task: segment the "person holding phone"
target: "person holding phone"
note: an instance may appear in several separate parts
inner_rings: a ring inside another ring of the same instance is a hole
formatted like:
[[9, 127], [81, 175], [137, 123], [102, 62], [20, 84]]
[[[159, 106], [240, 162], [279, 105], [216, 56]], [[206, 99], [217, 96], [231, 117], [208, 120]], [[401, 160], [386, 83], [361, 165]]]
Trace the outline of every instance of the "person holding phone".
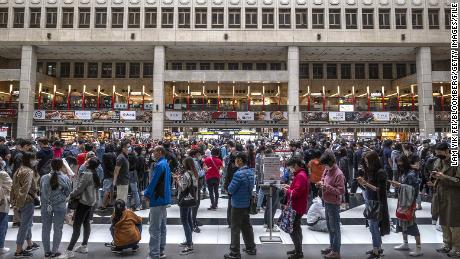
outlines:
[[417, 174], [411, 165], [410, 157], [403, 155], [397, 160], [399, 170], [401, 174], [399, 181], [390, 181], [393, 187], [397, 188], [399, 190], [398, 201], [398, 208], [402, 208], [413, 215], [410, 215], [411, 220], [409, 221], [402, 219], [398, 219], [397, 232], [402, 232], [403, 238], [403, 242], [401, 245], [394, 247], [395, 250], [400, 251], [409, 251], [410, 249], [408, 243], [408, 235], [414, 236], [416, 241], [416, 250], [410, 252], [409, 255], [413, 257], [418, 257], [423, 255], [421, 244], [420, 232], [416, 222], [415, 212], [417, 195], [419, 195], [419, 179]]
[[460, 210], [460, 168], [451, 166], [451, 158], [449, 146], [446, 142], [436, 144], [435, 151], [437, 159], [434, 166], [435, 170], [431, 172], [430, 178], [434, 179], [434, 191], [432, 203], [432, 208], [433, 218], [438, 218], [443, 232], [443, 246], [436, 251], [440, 253], [446, 253], [451, 257], [460, 257], [460, 241], [458, 237], [460, 237], [460, 222], [458, 219], [458, 213]]
[[[387, 201], [387, 174], [381, 166], [377, 152], [372, 151], [366, 153], [363, 160], [364, 172], [364, 176], [357, 178], [359, 184], [365, 189], [364, 193], [366, 202], [365, 203], [365, 210], [369, 212], [366, 217], [372, 237], [373, 249], [367, 252], [368, 256], [368, 259], [374, 259], [379, 258], [383, 255], [382, 242], [382, 236], [390, 234], [390, 220]], [[372, 211], [371, 202], [372, 201], [381, 205], [378, 207], [379, 211]]]
[[330, 245], [327, 249], [320, 250], [326, 259], [339, 259], [340, 257], [341, 238], [340, 223], [340, 207], [343, 196], [345, 192], [345, 178], [342, 172], [337, 165], [335, 157], [332, 152], [327, 151], [320, 157], [320, 164], [324, 165], [325, 169], [321, 181], [316, 184], [317, 188], [320, 188], [322, 192], [322, 197], [325, 204], [326, 219], [327, 225], [329, 231]]

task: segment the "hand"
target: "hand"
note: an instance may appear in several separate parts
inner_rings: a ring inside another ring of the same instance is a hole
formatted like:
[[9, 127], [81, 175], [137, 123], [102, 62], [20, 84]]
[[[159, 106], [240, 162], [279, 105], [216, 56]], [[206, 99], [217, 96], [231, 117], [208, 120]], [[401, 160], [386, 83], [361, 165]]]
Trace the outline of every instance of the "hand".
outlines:
[[359, 184], [362, 186], [363, 186], [367, 183], [362, 177], [358, 177], [357, 179]]
[[113, 180], [113, 186], [116, 186], [116, 180]]
[[444, 178], [444, 174], [441, 172], [433, 172], [432, 175], [433, 178], [440, 179]]
[[431, 181], [428, 181], [427, 184], [429, 187], [433, 187], [434, 185], [435, 184]]
[[289, 185], [285, 184], [281, 187], [285, 190], [287, 190], [291, 187]]

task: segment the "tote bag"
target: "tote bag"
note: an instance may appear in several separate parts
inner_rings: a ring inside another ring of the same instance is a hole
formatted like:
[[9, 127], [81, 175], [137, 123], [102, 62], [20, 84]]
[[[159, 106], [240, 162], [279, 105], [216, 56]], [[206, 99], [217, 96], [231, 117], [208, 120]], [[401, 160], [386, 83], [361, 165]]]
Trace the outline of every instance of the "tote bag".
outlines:
[[282, 212], [277, 222], [277, 226], [278, 225], [280, 229], [289, 234], [293, 233], [293, 229], [294, 221], [296, 216], [296, 212], [292, 207], [292, 194], [290, 194], [289, 197], [287, 204]]

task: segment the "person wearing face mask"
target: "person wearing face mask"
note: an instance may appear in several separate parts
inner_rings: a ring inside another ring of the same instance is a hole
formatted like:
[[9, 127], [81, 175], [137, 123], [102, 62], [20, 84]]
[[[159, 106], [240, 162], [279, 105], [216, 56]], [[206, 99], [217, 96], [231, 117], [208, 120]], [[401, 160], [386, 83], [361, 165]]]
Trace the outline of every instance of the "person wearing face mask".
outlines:
[[399, 190], [398, 199], [398, 209], [397, 213], [398, 221], [396, 230], [398, 232], [402, 232], [403, 238], [403, 243], [393, 248], [398, 251], [409, 251], [408, 238], [409, 235], [414, 236], [416, 241], [416, 250], [410, 252], [409, 255], [413, 257], [418, 257], [423, 255], [421, 244], [420, 232], [416, 222], [415, 212], [417, 195], [419, 195], [419, 187], [420, 181], [417, 174], [413, 168], [409, 159], [406, 155], [402, 155], [397, 161], [399, 170], [401, 174], [399, 181], [391, 181], [392, 185]]
[[[357, 179], [360, 185], [365, 189], [364, 194], [366, 199], [365, 206], [365, 216], [367, 220], [372, 237], [373, 249], [367, 252], [368, 256], [368, 259], [375, 259], [379, 258], [383, 255], [382, 242], [382, 236], [390, 234], [390, 220], [387, 201], [387, 193], [386, 189], [387, 181], [387, 176], [392, 177], [382, 169], [377, 152], [371, 151], [364, 154], [364, 176]], [[374, 204], [378, 204], [381, 206], [371, 206]]]
[[[28, 152], [24, 152], [22, 156], [22, 164], [14, 175], [11, 196], [11, 204], [20, 214], [20, 225], [17, 236], [15, 257], [31, 257], [32, 253], [31, 252], [38, 249], [40, 246], [32, 241], [32, 223], [34, 211], [34, 201], [38, 199], [37, 192], [37, 185], [34, 176], [34, 169], [38, 162], [34, 153]], [[28, 245], [26, 249], [23, 249], [23, 244], [26, 240]]]
[[4, 247], [4, 243], [8, 228], [8, 214], [10, 207], [10, 194], [12, 186], [12, 180], [9, 175], [5, 170], [5, 164], [4, 166], [5, 160], [4, 162], [0, 155], [0, 161], [2, 162], [2, 166], [0, 168], [0, 201], [1, 199], [0, 206], [0, 255], [7, 253], [11, 250], [8, 248]]
[[286, 164], [294, 175], [291, 185], [284, 185], [283, 188], [285, 193], [285, 197], [291, 200], [292, 208], [295, 210], [296, 214], [293, 225], [293, 232], [289, 234], [291, 238], [295, 247], [295, 249], [291, 251], [287, 252], [289, 259], [294, 259], [303, 258], [302, 243], [303, 235], [302, 237], [301, 220], [302, 216], [306, 213], [308, 205], [309, 182], [307, 174], [304, 168], [304, 163], [301, 158], [297, 157], [292, 157]]
[[460, 210], [460, 168], [451, 166], [451, 157], [449, 147], [446, 142], [439, 142], [435, 148], [435, 152], [437, 157], [431, 177], [435, 179], [434, 184], [434, 194], [432, 200], [432, 213], [434, 218], [438, 218], [443, 232], [443, 246], [436, 250], [440, 253], [446, 253], [451, 257], [460, 257], [460, 222], [458, 219], [458, 213]]
[[335, 157], [332, 152], [325, 152], [320, 159], [320, 163], [325, 166], [325, 171], [320, 182], [318, 182], [316, 186], [322, 190], [322, 197], [325, 204], [326, 218], [328, 228], [330, 241], [330, 247], [329, 247], [320, 251], [326, 259], [339, 259], [340, 257], [341, 236], [340, 225], [340, 207], [343, 196], [345, 192], [345, 178], [342, 172], [337, 165]]

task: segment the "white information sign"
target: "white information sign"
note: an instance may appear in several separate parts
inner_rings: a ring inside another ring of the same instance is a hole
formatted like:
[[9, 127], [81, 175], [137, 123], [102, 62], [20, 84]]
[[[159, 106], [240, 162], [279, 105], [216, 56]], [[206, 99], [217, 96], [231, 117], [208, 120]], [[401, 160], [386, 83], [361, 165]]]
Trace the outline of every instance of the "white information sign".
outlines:
[[280, 166], [281, 166], [280, 162], [279, 157], [275, 156], [276, 157], [265, 157], [263, 160], [263, 176], [264, 182], [269, 181], [279, 181], [280, 179]]

